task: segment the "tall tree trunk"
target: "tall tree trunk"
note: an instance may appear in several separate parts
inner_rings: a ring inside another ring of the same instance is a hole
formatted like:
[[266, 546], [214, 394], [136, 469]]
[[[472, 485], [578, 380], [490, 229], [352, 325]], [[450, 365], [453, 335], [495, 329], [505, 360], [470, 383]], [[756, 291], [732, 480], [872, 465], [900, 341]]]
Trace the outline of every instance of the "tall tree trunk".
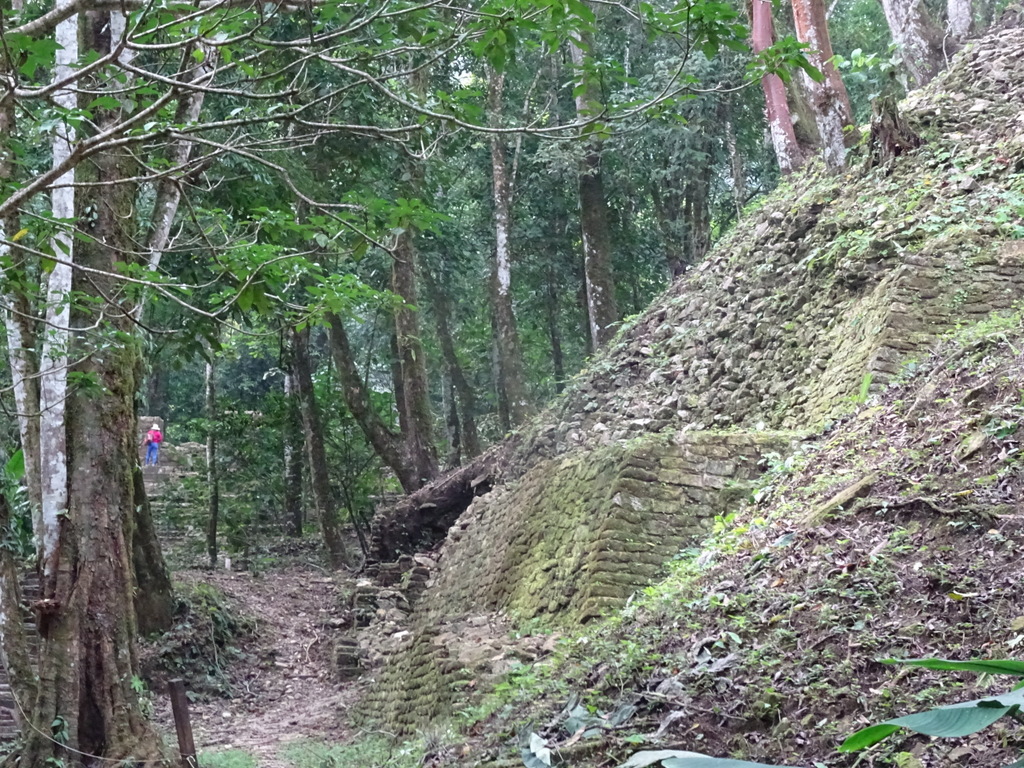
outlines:
[[[579, 191], [580, 217], [588, 314], [588, 324], [593, 347], [597, 349], [614, 335], [614, 326], [619, 318], [611, 260], [611, 239], [608, 225], [609, 213], [604, 191], [601, 164], [601, 140], [592, 137], [586, 144], [579, 172]], [[597, 117], [601, 110], [596, 84], [588, 74], [584, 50], [573, 41], [568, 45], [575, 69], [576, 93], [575, 101], [578, 120], [585, 120]], [[584, 35], [587, 47], [591, 47], [588, 36]]]
[[423, 274], [425, 286], [430, 296], [437, 329], [438, 341], [450, 381], [454, 387], [461, 408], [460, 427], [460, 440], [462, 451], [466, 458], [474, 458], [481, 453], [481, 448], [476, 421], [477, 402], [473, 390], [468, 381], [455, 348], [451, 317], [451, 301], [446, 292], [438, 286], [438, 282], [428, 269], [424, 269]]
[[943, 67], [945, 59], [942, 47], [942, 34], [932, 19], [923, 0], [880, 0], [884, 13], [894, 41], [898, 47], [905, 66], [918, 87], [928, 83]]
[[[740, 219], [746, 194], [746, 175], [743, 156], [739, 151], [734, 119], [734, 100], [728, 97], [723, 99], [725, 142], [729, 160], [732, 184], [732, 197], [736, 220]], [[755, 0], [756, 3], [764, 0]]]
[[684, 216], [686, 224], [687, 241], [686, 246], [686, 267], [692, 266], [703, 259], [710, 247], [711, 237], [710, 214], [710, 187], [713, 165], [710, 153], [710, 141], [706, 138], [698, 140], [703, 146], [705, 158], [691, 174], [685, 188]]
[[390, 362], [390, 367], [395, 408], [398, 418], [398, 430], [400, 435], [408, 435], [410, 430], [410, 416], [402, 368], [401, 352], [399, 348], [397, 333], [392, 333], [389, 340], [391, 357]]
[[[40, 367], [40, 444], [41, 506], [33, 527], [41, 544], [40, 557], [44, 582], [44, 594], [54, 589], [57, 548], [61, 517], [68, 511], [68, 465], [65, 414], [68, 392], [67, 379], [71, 285], [74, 242], [70, 230], [62, 229], [54, 236], [53, 249], [61, 258], [50, 271], [47, 287], [46, 332], [43, 337]], [[72, 76], [79, 56], [79, 16], [75, 14], [57, 25], [54, 81], [62, 81]], [[75, 172], [71, 169], [58, 179], [51, 193], [51, 209], [55, 219], [69, 221], [75, 220]], [[52, 164], [56, 169], [70, 156], [75, 140], [75, 129], [65, 122], [56, 131], [52, 147]], [[68, 87], [54, 92], [54, 102], [61, 108], [72, 110], [78, 107], [76, 93]], [[73, 1], [62, 0], [61, 6]]]
[[827, 168], [837, 170], [844, 166], [846, 154], [844, 129], [853, 125], [852, 114], [846, 89], [838, 72], [832, 61], [833, 53], [827, 25], [826, 10], [823, 0], [792, 0], [795, 29], [798, 40], [809, 45], [807, 60], [825, 76], [818, 82], [802, 72], [802, 81], [809, 95], [821, 140], [824, 160]]
[[[492, 304], [492, 310], [490, 314], [491, 324], [491, 361], [492, 377], [499, 425], [503, 434], [509, 432], [512, 428], [508, 396], [505, 390], [501, 356], [499, 348], [497, 319]], [[497, 279], [492, 267], [491, 284]], [[491, 288], [492, 295], [495, 288]]]
[[[502, 134], [491, 134], [490, 142], [493, 188], [495, 237], [494, 268], [496, 278], [493, 282], [492, 300], [496, 325], [497, 346], [501, 361], [503, 384], [509, 404], [509, 415], [513, 427], [522, 424], [532, 412], [526, 386], [522, 348], [513, 307], [511, 289], [511, 232], [513, 191], [506, 159], [506, 150]], [[489, 73], [488, 92], [488, 107], [493, 127], [500, 126], [503, 107], [504, 73], [491, 68]]]
[[206, 543], [209, 566], [216, 569], [218, 553], [218, 534], [220, 503], [220, 494], [217, 440], [217, 431], [218, 413], [216, 399], [216, 372], [212, 355], [214, 351], [210, 350], [211, 359], [205, 365], [205, 415], [207, 423], [206, 448], [208, 507], [207, 521]]
[[312, 373], [308, 347], [309, 328], [302, 331], [293, 331], [294, 368], [305, 435], [305, 444], [313, 499], [331, 566], [336, 569], [343, 567], [349, 560], [343, 538], [336, 500], [331, 491], [323, 435], [323, 426], [313, 387]]
[[[412, 224], [407, 222], [402, 233], [398, 235], [392, 262], [392, 289], [405, 303], [395, 311], [395, 325], [401, 370], [403, 400], [409, 426], [403, 432], [407, 453], [417, 473], [417, 481], [420, 486], [434, 479], [439, 472], [437, 455], [432, 436], [432, 417], [429, 401], [429, 392], [425, 353], [423, 347], [417, 306], [417, 255]], [[417, 161], [411, 174], [416, 180], [422, 171]]]
[[288, 348], [285, 365], [284, 388], [283, 467], [285, 523], [291, 536], [298, 537], [302, 536], [304, 520], [302, 497], [302, 453], [303, 439], [300, 407], [294, 368], [292, 344], [295, 342], [290, 338], [285, 342]]
[[[41, 481], [39, 459], [39, 417], [38, 364], [35, 353], [36, 345], [33, 308], [24, 291], [11, 287], [2, 298], [6, 309], [3, 313], [7, 337], [7, 349], [21, 446], [25, 462], [28, 493], [33, 509], [39, 509], [41, 504]], [[11, 150], [7, 145], [8, 139], [14, 135], [16, 121], [13, 97], [10, 93], [0, 96], [0, 185], [6, 185], [14, 180], [14, 164]], [[10, 279], [14, 285], [27, 279], [24, 273], [25, 259], [19, 248], [0, 243], [0, 276]], [[13, 213], [0, 223], [0, 239], [14, 238], [18, 231], [19, 217]], [[9, 261], [10, 267], [4, 271], [3, 260]], [[5, 73], [0, 69], [0, 78]]]
[[[157, 416], [165, 412], [167, 405], [167, 377], [166, 373], [157, 360], [146, 378], [146, 394], [145, 398], [146, 408], [146, 414]], [[161, 357], [157, 351], [156, 358]]]
[[[767, 123], [775, 154], [780, 170], [783, 174], [789, 174], [800, 167], [805, 159], [796, 137], [787, 98], [785, 85], [778, 75], [769, 74], [762, 77], [761, 82], [765, 98]], [[767, 0], [753, 0], [752, 9], [752, 47], [757, 54], [774, 44], [774, 35], [771, 14], [771, 3]]]
[[559, 286], [553, 263], [549, 261], [547, 271], [547, 279], [545, 309], [548, 333], [551, 346], [552, 365], [556, 391], [558, 394], [563, 391], [565, 383], [565, 369], [559, 322]]
[[[20, 755], [23, 765], [43, 765], [54, 759], [78, 762], [80, 753], [111, 759], [149, 760], [159, 757], [159, 741], [142, 712], [132, 681], [138, 672], [131, 558], [136, 506], [134, 472], [137, 463], [135, 401], [140, 346], [132, 339], [132, 326], [124, 313], [103, 308], [102, 324], [91, 336], [76, 340], [77, 374], [98, 386], [67, 392], [67, 449], [52, 455], [44, 445], [44, 473], [59, 460], [65, 461], [63, 504], [55, 503], [57, 483], [50, 478], [43, 488], [42, 591], [38, 622], [41, 641], [37, 695]], [[131, 153], [108, 149], [81, 167], [83, 180], [103, 185], [89, 188], [81, 202], [91, 209], [91, 242], [78, 244], [75, 262], [97, 271], [75, 277], [74, 289], [100, 302], [117, 293], [118, 283], [108, 275], [119, 274], [135, 234], [126, 231], [134, 205], [134, 188], [122, 181], [134, 175]], [[101, 53], [109, 43], [110, 13], [88, 12], [84, 23], [91, 49]], [[77, 24], [59, 36], [68, 64], [77, 60]], [[88, 301], [74, 313], [76, 324], [86, 328], [97, 321], [97, 310]], [[119, 117], [101, 110], [96, 115], [97, 130], [103, 130]], [[42, 387], [44, 400], [61, 387]], [[52, 350], [42, 365], [52, 365], [55, 357]], [[50, 294], [67, 293], [51, 283]], [[57, 732], [63, 737], [56, 741], [45, 735]], [[71, 253], [66, 244], [58, 253]]]
[[947, 13], [949, 32], [950, 36], [959, 47], [971, 34], [973, 26], [973, 5], [972, 0], [947, 0]]
[[344, 398], [350, 412], [381, 461], [392, 469], [406, 493], [412, 493], [423, 485], [419, 474], [407, 451], [407, 447], [402, 437], [390, 430], [372, 406], [368, 392], [357, 367], [346, 330], [340, 316], [328, 314], [330, 348]]
[[457, 397], [455, 389], [450, 377], [446, 373], [442, 378], [442, 406], [445, 417], [445, 430], [448, 446], [448, 450], [445, 460], [445, 464], [447, 468], [457, 467], [461, 464], [462, 456], [460, 420], [458, 413]]

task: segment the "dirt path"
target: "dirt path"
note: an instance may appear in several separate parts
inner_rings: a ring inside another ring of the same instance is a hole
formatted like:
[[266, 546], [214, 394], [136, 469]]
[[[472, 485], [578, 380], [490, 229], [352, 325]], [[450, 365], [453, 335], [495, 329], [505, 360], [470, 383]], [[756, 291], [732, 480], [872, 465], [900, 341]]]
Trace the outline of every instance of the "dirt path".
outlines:
[[[200, 753], [232, 749], [242, 750], [253, 756], [260, 768], [293, 768], [294, 764], [280, 756], [282, 746], [301, 739], [336, 742], [346, 737], [345, 712], [359, 696], [358, 686], [334, 684], [329, 674], [332, 636], [338, 631], [331, 626], [338, 608], [338, 586], [321, 571], [292, 567], [256, 576], [240, 572], [178, 572], [176, 580], [210, 584], [231, 598], [249, 616], [257, 621], [256, 641], [244, 661], [232, 662], [231, 671], [237, 698], [193, 703], [191, 709], [196, 742]], [[158, 721], [173, 734], [169, 706], [157, 712]]]

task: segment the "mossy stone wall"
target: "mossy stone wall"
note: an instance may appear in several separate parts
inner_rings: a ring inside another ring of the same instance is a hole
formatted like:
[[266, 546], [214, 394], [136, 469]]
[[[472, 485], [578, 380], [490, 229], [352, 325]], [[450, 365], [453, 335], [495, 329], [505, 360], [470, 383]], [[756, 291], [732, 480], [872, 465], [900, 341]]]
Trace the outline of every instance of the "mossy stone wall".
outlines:
[[448, 712], [463, 674], [457, 646], [438, 642], [440, 629], [471, 613], [504, 612], [518, 619], [545, 617], [554, 625], [584, 621], [620, 607], [632, 593], [651, 582], [675, 552], [699, 539], [717, 516], [730, 510], [763, 471], [766, 453], [787, 453], [799, 436], [791, 432], [727, 432], [693, 431], [671, 436], [651, 436], [540, 463], [520, 479], [476, 500], [453, 528], [443, 548], [434, 582], [414, 608], [409, 630], [376, 677], [364, 709], [400, 732], [411, 732]]

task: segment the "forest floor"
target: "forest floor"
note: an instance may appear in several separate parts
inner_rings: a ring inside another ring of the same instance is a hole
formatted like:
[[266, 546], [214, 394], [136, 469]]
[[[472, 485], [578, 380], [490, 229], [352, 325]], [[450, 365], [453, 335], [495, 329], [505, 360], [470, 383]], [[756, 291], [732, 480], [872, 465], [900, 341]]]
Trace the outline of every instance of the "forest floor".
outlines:
[[[179, 571], [174, 575], [180, 587], [206, 583], [224, 595], [255, 627], [236, 658], [226, 665], [229, 671], [231, 698], [201, 697], [191, 704], [192, 723], [202, 764], [213, 766], [257, 766], [261, 768], [286, 768], [322, 762], [315, 758], [325, 743], [341, 741], [347, 734], [344, 714], [359, 696], [359, 686], [337, 684], [330, 678], [331, 637], [338, 622], [340, 581], [331, 578], [322, 570], [310, 565], [293, 564], [259, 574], [229, 571]], [[155, 713], [171, 744], [175, 742], [170, 708], [165, 697], [159, 697]], [[311, 752], [304, 760], [302, 750]]]

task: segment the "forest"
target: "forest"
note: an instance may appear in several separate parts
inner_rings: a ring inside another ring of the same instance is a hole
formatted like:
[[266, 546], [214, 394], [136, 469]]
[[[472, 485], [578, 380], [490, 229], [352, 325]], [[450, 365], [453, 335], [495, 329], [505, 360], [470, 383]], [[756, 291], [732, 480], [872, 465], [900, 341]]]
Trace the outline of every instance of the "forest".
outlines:
[[[809, 442], [833, 440], [853, 412], [873, 419], [927, 359], [941, 334], [1020, 307], [1019, 251], [998, 249], [1023, 237], [1022, 80], [1013, 54], [1024, 13], [1007, 0], [664, 1], [572, 0], [0, 0], [0, 307], [5, 327], [0, 385], [0, 647], [7, 682], [0, 686], [0, 729], [6, 766], [174, 765], [215, 767], [494, 764], [565, 765], [548, 732], [507, 724], [515, 694], [545, 702], [569, 695], [529, 677], [562, 637], [611, 620], [694, 547], [734, 547], [739, 510], [771, 502], [781, 473], [804, 471]], [[1020, 513], [1006, 474], [1016, 472], [1019, 395], [1017, 364], [992, 352], [950, 424], [980, 401], [992, 406], [980, 422], [965, 421], [949, 466], [998, 455], [993, 494], [944, 489], [995, 519]], [[951, 512], [924, 479], [899, 496], [876, 466], [846, 473], [835, 465], [833, 483], [809, 475], [817, 522], [833, 508]], [[720, 740], [719, 764], [662, 726], [646, 758], [592, 747], [574, 764], [728, 768], [736, 744]], [[594, 699], [568, 706], [568, 752], [598, 732], [609, 738], [640, 706]], [[172, 678], [188, 687], [201, 754], [176, 738], [167, 693]], [[624, 492], [639, 512], [616, 552], [585, 515], [618, 516]], [[604, 585], [584, 550], [624, 559]], [[1019, 718], [1020, 694], [1007, 705], [985, 698], [978, 710]], [[459, 714], [470, 723], [452, 737], [426, 730]], [[516, 660], [480, 676], [468, 671], [485, 655]], [[991, 331], [1015, 351], [1018, 316]], [[396, 705], [423, 678], [429, 704]], [[293, 736], [320, 740], [298, 751], [274, 751]], [[441, 646], [448, 655], [425, 671], [419, 655]], [[950, 583], [944, 593], [969, 602], [978, 591]], [[878, 765], [934, 765], [911, 753]], [[956, 380], [935, 406], [961, 402]], [[817, 752], [796, 757], [820, 765], [842, 764]], [[780, 761], [781, 750], [741, 756]], [[983, 674], [1024, 674], [1009, 664]]]

